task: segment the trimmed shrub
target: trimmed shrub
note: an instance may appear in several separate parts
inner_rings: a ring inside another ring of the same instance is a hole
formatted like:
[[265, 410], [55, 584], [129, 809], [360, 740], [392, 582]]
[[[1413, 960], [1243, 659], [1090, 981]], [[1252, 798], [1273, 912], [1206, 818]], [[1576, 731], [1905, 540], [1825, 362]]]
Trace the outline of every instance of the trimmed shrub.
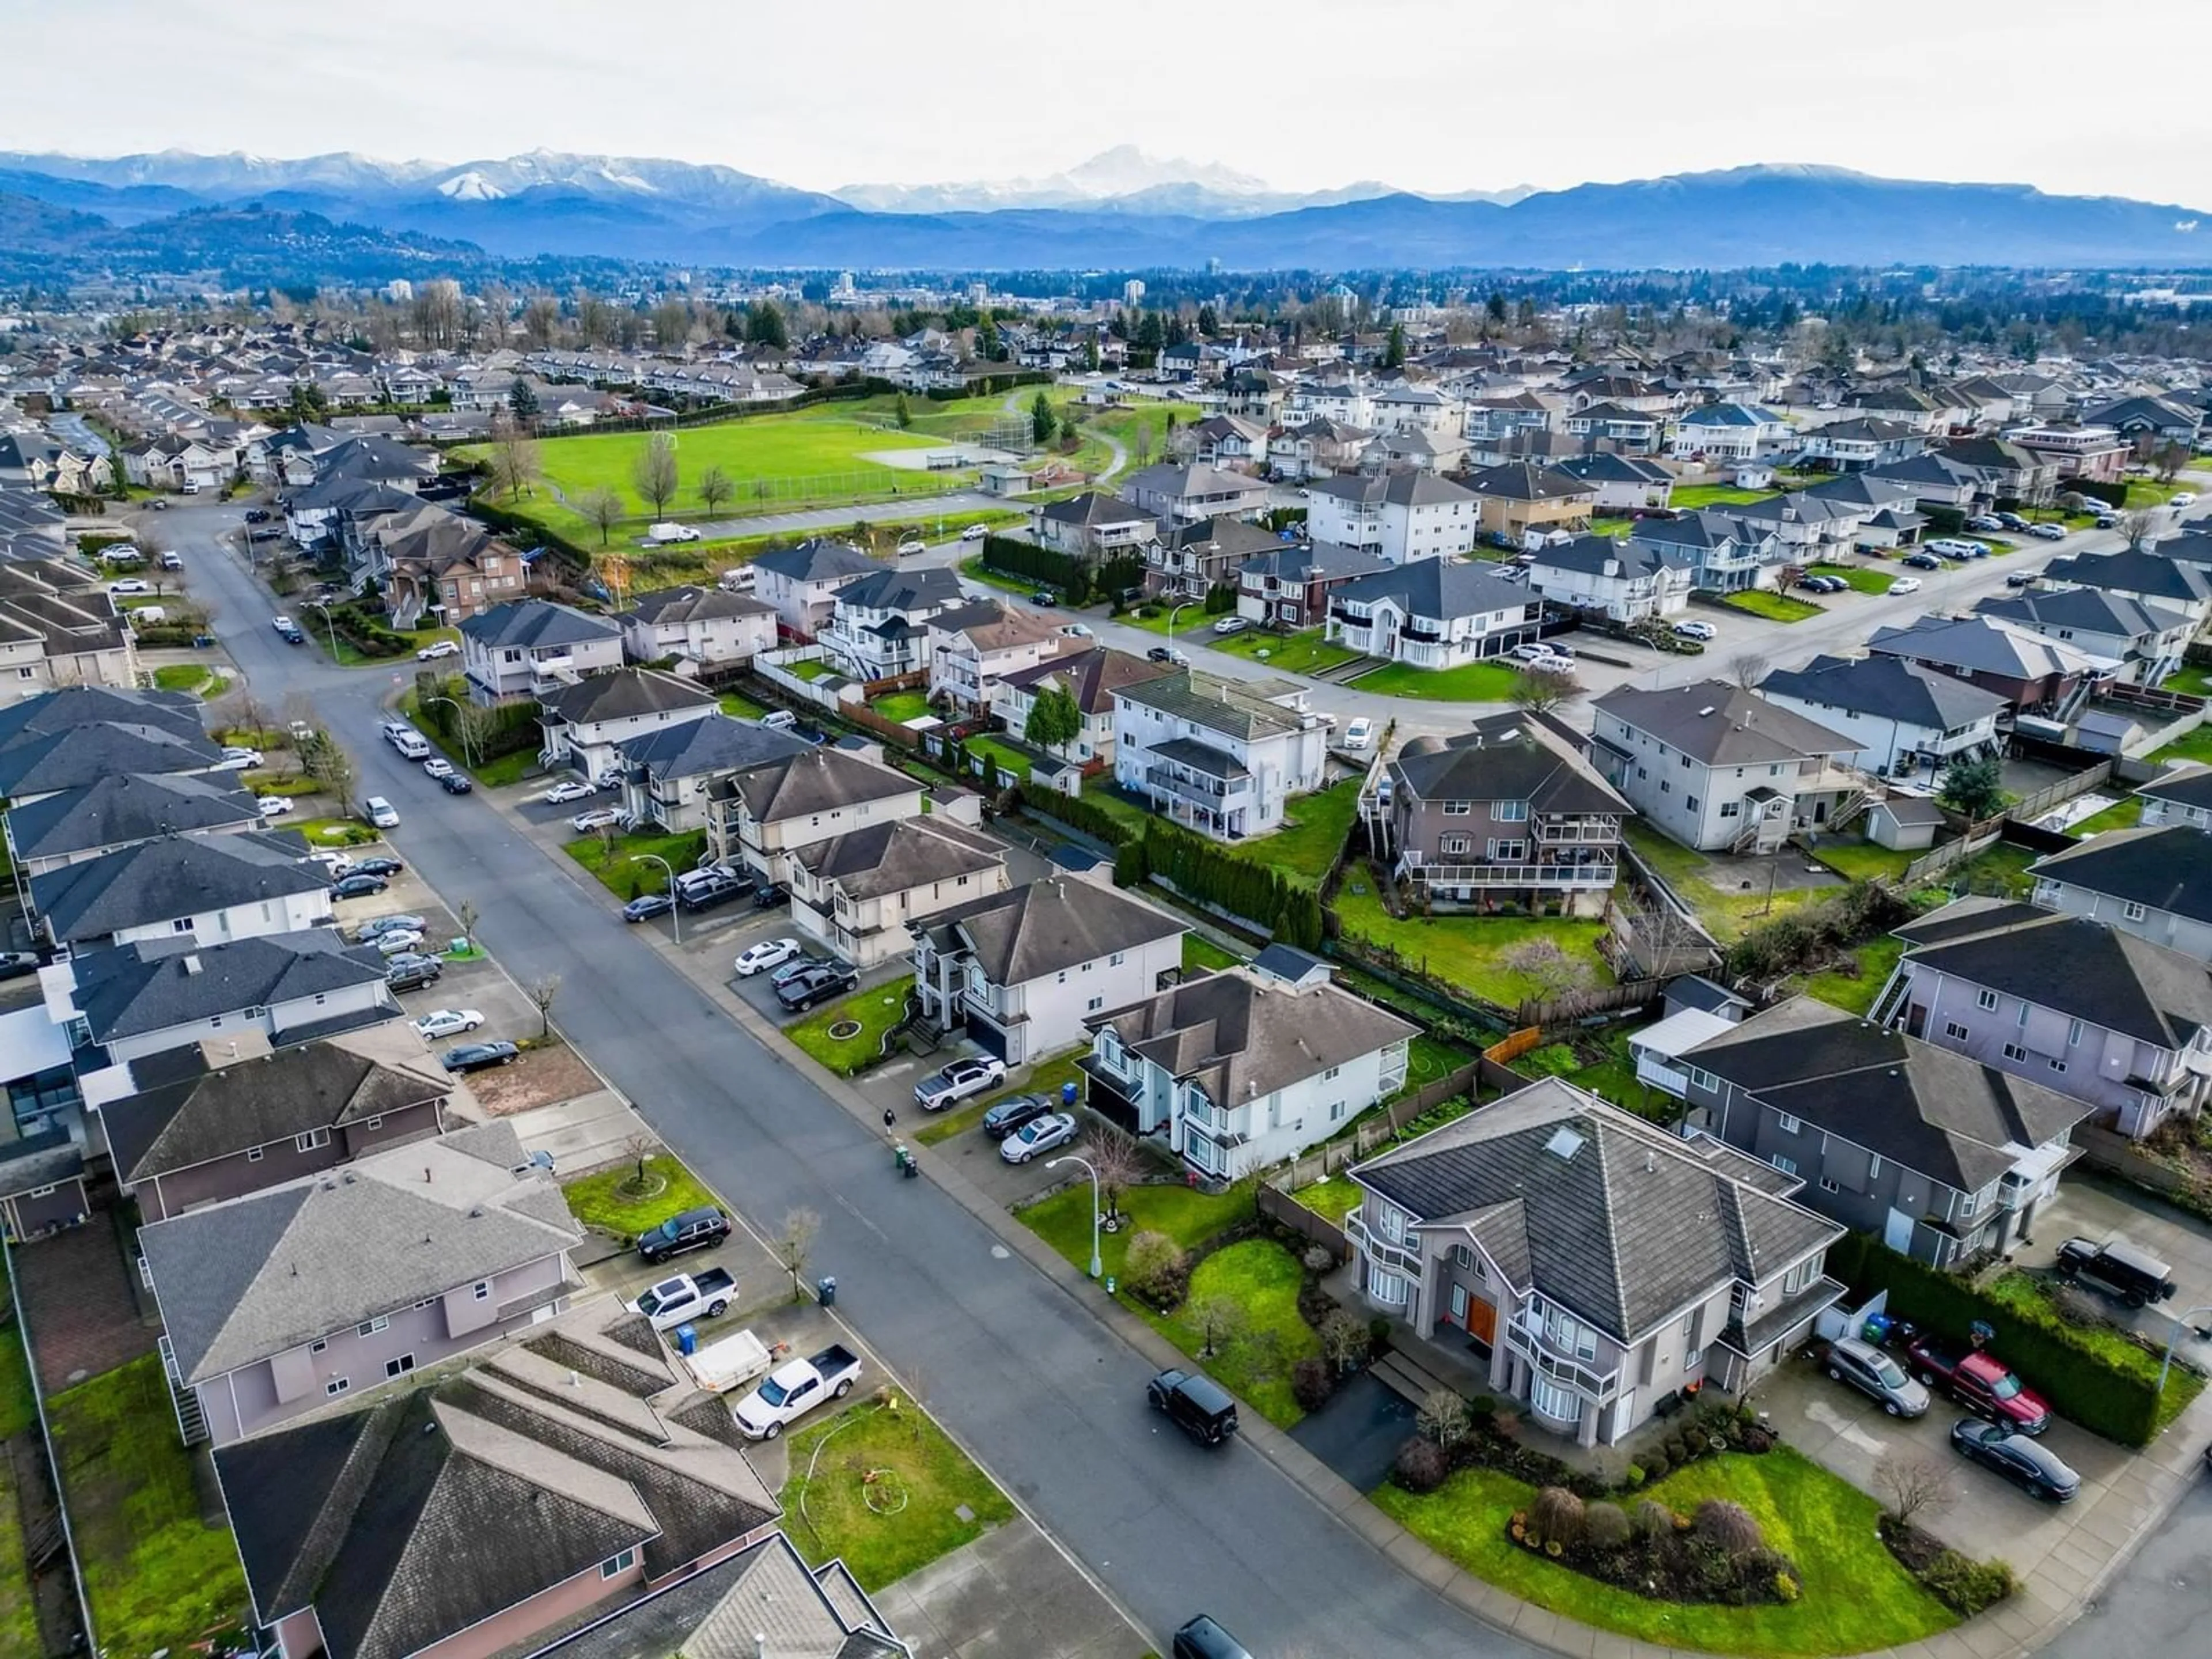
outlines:
[[1122, 1279], [1133, 1292], [1158, 1305], [1171, 1305], [1180, 1301], [1188, 1286], [1189, 1268], [1187, 1254], [1168, 1236], [1154, 1231], [1141, 1231], [1131, 1237], [1126, 1255]]
[[1628, 1515], [1617, 1504], [1603, 1500], [1587, 1504], [1583, 1516], [1583, 1538], [1588, 1547], [1598, 1550], [1613, 1550], [1626, 1544], [1633, 1534]]
[[1634, 1531], [1638, 1537], [1649, 1540], [1672, 1535], [1675, 1529], [1675, 1515], [1666, 1504], [1656, 1499], [1645, 1498], [1634, 1507], [1631, 1518]]
[[1929, 1591], [1962, 1617], [1971, 1618], [2014, 1594], [2018, 1587], [2016, 1577], [2008, 1564], [2000, 1559], [1980, 1563], [1948, 1548], [1919, 1576]]
[[1449, 1473], [1449, 1461], [1444, 1452], [1432, 1442], [1418, 1437], [1410, 1438], [1400, 1450], [1394, 1467], [1394, 1478], [1402, 1488], [1417, 1494], [1432, 1492], [1442, 1484]]
[[1644, 1455], [1641, 1468], [1646, 1480], [1655, 1482], [1663, 1478], [1674, 1466], [1662, 1446], [1655, 1446]]
[[1585, 1522], [1585, 1507], [1582, 1499], [1563, 1486], [1547, 1486], [1539, 1492], [1529, 1511], [1529, 1524], [1532, 1534], [1547, 1544], [1571, 1545], [1581, 1540]]
[[1291, 1369], [1291, 1385], [1294, 1400], [1302, 1412], [1310, 1413], [1321, 1409], [1333, 1395], [1335, 1387], [1335, 1376], [1332, 1367], [1323, 1359], [1310, 1357], [1297, 1361]]
[[1731, 1558], [1740, 1558], [1765, 1547], [1764, 1535], [1756, 1520], [1744, 1506], [1726, 1499], [1707, 1498], [1699, 1504], [1693, 1520], [1693, 1532]]

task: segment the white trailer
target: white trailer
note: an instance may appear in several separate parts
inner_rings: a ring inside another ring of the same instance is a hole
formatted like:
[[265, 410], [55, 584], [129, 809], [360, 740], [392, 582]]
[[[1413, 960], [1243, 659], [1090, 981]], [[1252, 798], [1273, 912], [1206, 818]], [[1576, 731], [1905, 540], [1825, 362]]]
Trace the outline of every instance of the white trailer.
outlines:
[[684, 1364], [696, 1386], [708, 1392], [720, 1395], [747, 1385], [769, 1370], [773, 1358], [768, 1347], [749, 1329], [718, 1340], [683, 1358]]

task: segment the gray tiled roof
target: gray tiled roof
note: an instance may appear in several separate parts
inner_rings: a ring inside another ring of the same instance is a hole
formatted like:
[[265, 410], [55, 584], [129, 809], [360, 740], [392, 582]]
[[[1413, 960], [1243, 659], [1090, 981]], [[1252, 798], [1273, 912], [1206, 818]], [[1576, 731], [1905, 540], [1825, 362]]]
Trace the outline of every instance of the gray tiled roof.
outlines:
[[619, 639], [622, 631], [617, 623], [551, 602], [533, 599], [504, 603], [463, 621], [460, 632], [483, 647], [526, 648], [586, 643]]
[[47, 872], [30, 879], [33, 903], [58, 943], [90, 941], [122, 931], [238, 905], [327, 890], [332, 879], [322, 866], [303, 859], [288, 837], [249, 831], [234, 835], [161, 837]]
[[319, 928], [197, 946], [185, 940], [135, 943], [75, 958], [76, 1004], [98, 1043], [155, 1031], [213, 1017], [383, 981], [385, 959], [370, 946], [348, 947], [333, 931]]
[[178, 736], [161, 727], [131, 726], [101, 721], [21, 738], [0, 749], [0, 799], [13, 799], [89, 786], [105, 777], [126, 774], [153, 775], [206, 771], [221, 757], [219, 746], [203, 738]]
[[1878, 627], [1868, 641], [1868, 650], [2004, 678], [2032, 680], [2047, 677], [2077, 675], [2109, 665], [2107, 659], [1990, 616], [1954, 617], [1929, 615], [1905, 625]]
[[1242, 740], [1301, 730], [1305, 718], [1294, 709], [1273, 702], [1251, 683], [1230, 680], [1188, 667], [1176, 667], [1169, 673], [1121, 687], [1116, 695], [1121, 699], [1186, 720], [1204, 729]]
[[1090, 881], [1054, 876], [945, 910], [927, 925], [933, 936], [971, 952], [992, 984], [1013, 986], [1187, 932], [1186, 924], [1117, 890]]
[[1478, 721], [1472, 731], [1447, 738], [1426, 734], [1407, 741], [1389, 765], [1396, 787], [1416, 801], [1527, 801], [1534, 813], [1615, 812], [1630, 816], [1634, 810], [1578, 756], [1527, 716], [1504, 715]]
[[882, 567], [837, 592], [836, 602], [841, 608], [904, 612], [934, 611], [958, 604], [963, 595], [957, 572], [941, 567], [912, 568]]
[[1095, 646], [1084, 651], [1045, 659], [1030, 667], [1014, 671], [1002, 677], [1004, 684], [1027, 690], [1049, 683], [1067, 689], [1085, 714], [1102, 714], [1112, 712], [1115, 691], [1130, 685], [1158, 678], [1174, 671], [1173, 667], [1110, 647]]
[[1723, 682], [1709, 680], [1674, 688], [1648, 691], [1624, 684], [1600, 698], [1595, 707], [1676, 750], [1711, 766], [1786, 763], [1809, 757], [1856, 751], [1860, 744], [1745, 690]]
[[253, 795], [234, 785], [233, 774], [150, 775], [125, 774], [106, 776], [88, 786], [64, 790], [7, 812], [8, 831], [18, 860], [55, 857], [188, 831], [229, 829], [257, 823], [261, 817]]
[[1417, 559], [1350, 580], [1335, 590], [1335, 597], [1349, 602], [1369, 603], [1386, 599], [1397, 600], [1411, 616], [1443, 622], [1470, 616], [1504, 612], [1518, 617], [1539, 604], [1537, 599], [1524, 586], [1503, 580], [1490, 563], [1441, 557]]
[[0, 748], [9, 747], [27, 738], [62, 732], [74, 726], [101, 723], [160, 728], [188, 741], [204, 741], [201, 701], [187, 692], [127, 691], [100, 686], [76, 686], [60, 689], [0, 708]]
[[1595, 495], [1596, 485], [1556, 468], [1522, 462], [1510, 462], [1485, 470], [1468, 478], [1466, 486], [1476, 495], [1522, 501], [1540, 501]]
[[1472, 491], [1426, 471], [1401, 471], [1377, 474], [1339, 475], [1315, 481], [1309, 488], [1311, 494], [1322, 495], [1358, 505], [1427, 506], [1474, 502], [1477, 498]]
[[1820, 655], [1799, 670], [1777, 670], [1759, 684], [1759, 690], [1771, 697], [1785, 696], [1842, 710], [1944, 732], [1990, 719], [2010, 706], [2004, 698], [1950, 676], [1935, 673], [1902, 658], [1886, 656], [1851, 659]]
[[2075, 848], [2046, 856], [2031, 866], [2030, 872], [2039, 878], [2199, 921], [2212, 921], [2212, 833], [2195, 826], [2181, 824], [2105, 832]]
[[1548, 568], [1583, 575], [1609, 576], [1627, 580], [1648, 580], [1662, 571], [1679, 571], [1689, 568], [1690, 561], [1672, 549], [1618, 540], [1609, 537], [1591, 534], [1575, 537], [1566, 543], [1549, 544], [1534, 553], [1532, 568], [1538, 573]]
[[[920, 791], [921, 785], [913, 778], [877, 763], [826, 746], [808, 746], [796, 754], [768, 761], [737, 775], [726, 787], [738, 795], [756, 823], [772, 823]], [[726, 786], [714, 786], [719, 794]]]
[[1004, 866], [1006, 854], [1004, 846], [945, 818], [927, 815], [868, 827], [794, 850], [793, 858], [816, 878], [836, 882], [847, 896], [855, 900], [906, 891], [927, 884], [979, 877]]
[[681, 778], [739, 769], [803, 754], [813, 746], [788, 733], [762, 726], [757, 721], [732, 718], [718, 712], [700, 719], [665, 726], [623, 743], [618, 748], [626, 763], [646, 766], [658, 778]]
[[667, 672], [636, 667], [626, 667], [553, 688], [539, 696], [540, 707], [562, 721], [578, 725], [710, 708], [717, 705], [716, 694], [691, 681]]
[[2203, 808], [2212, 807], [2212, 765], [2183, 765], [2172, 768], [2136, 790], [2139, 796]]
[[753, 598], [716, 587], [686, 586], [653, 591], [639, 596], [629, 610], [617, 614], [620, 620], [659, 624], [774, 614], [772, 608]]
[[754, 562], [757, 568], [803, 583], [820, 583], [862, 575], [884, 568], [883, 565], [848, 543], [817, 538], [763, 554]]

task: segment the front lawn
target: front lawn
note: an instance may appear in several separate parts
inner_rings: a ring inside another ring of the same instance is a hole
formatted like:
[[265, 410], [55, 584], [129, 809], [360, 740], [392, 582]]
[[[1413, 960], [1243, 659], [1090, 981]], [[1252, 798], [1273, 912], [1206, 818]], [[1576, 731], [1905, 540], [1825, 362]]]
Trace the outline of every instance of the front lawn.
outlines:
[[717, 1197], [672, 1153], [664, 1149], [652, 1154], [646, 1162], [644, 1182], [641, 1186], [635, 1161], [563, 1183], [562, 1190], [572, 1214], [581, 1224], [618, 1238], [629, 1240], [672, 1215], [686, 1210], [716, 1206]]
[[295, 830], [304, 836], [311, 846], [320, 848], [351, 847], [370, 844], [380, 839], [377, 830], [351, 816], [333, 816], [292, 820], [277, 827]]
[[1850, 1655], [1916, 1642], [1954, 1625], [1957, 1620], [1893, 1558], [1876, 1534], [1877, 1503], [1786, 1447], [1759, 1455], [1733, 1453], [1702, 1458], [1640, 1492], [1687, 1514], [1706, 1498], [1723, 1498], [1744, 1505], [1759, 1522], [1767, 1543], [1794, 1560], [1803, 1576], [1803, 1597], [1795, 1603], [1743, 1607], [1650, 1600], [1583, 1576], [1510, 1540], [1507, 1524], [1535, 1496], [1534, 1488], [1492, 1470], [1470, 1469], [1455, 1474], [1434, 1492], [1417, 1497], [1388, 1483], [1371, 1495], [1377, 1507], [1466, 1570], [1524, 1601], [1599, 1629], [1672, 1648], [1764, 1656]]
[[788, 1437], [789, 1475], [781, 1494], [786, 1528], [804, 1558], [813, 1565], [840, 1559], [866, 1592], [878, 1591], [1014, 1518], [1011, 1500], [902, 1393], [895, 1405], [861, 1405]]
[[1282, 830], [1229, 844], [1229, 850], [1239, 858], [1267, 865], [1304, 885], [1317, 886], [1342, 852], [1357, 814], [1361, 780], [1355, 778], [1291, 801], [1286, 808], [1291, 823]]
[[2128, 481], [2122, 511], [2130, 512], [2142, 511], [2166, 505], [2180, 487], [2175, 484], [2161, 483], [2151, 479], [2135, 478]]
[[1515, 947], [1535, 939], [1549, 939], [1588, 970], [1588, 987], [1610, 985], [1614, 978], [1595, 948], [1607, 927], [1600, 921], [1444, 915], [1431, 919], [1392, 917], [1374, 891], [1354, 892], [1348, 883], [1335, 900], [1335, 911], [1347, 935], [1394, 949], [1404, 962], [1507, 1010], [1546, 994], [1545, 988], [1528, 974], [1509, 966], [1504, 959]]
[[[1298, 1312], [1298, 1295], [1305, 1273], [1297, 1256], [1271, 1238], [1239, 1241], [1206, 1257], [1192, 1275], [1188, 1296], [1177, 1311], [1153, 1322], [1184, 1352], [1278, 1427], [1291, 1428], [1304, 1414], [1291, 1394], [1290, 1370], [1298, 1360], [1320, 1354], [1319, 1336]], [[1213, 1298], [1224, 1298], [1239, 1310], [1230, 1336], [1210, 1355], [1202, 1354], [1206, 1333], [1192, 1315]]]
[[149, 1354], [52, 1397], [48, 1403], [50, 1425], [87, 1596], [103, 1650], [118, 1655], [185, 1650], [204, 1644], [210, 1632], [237, 1632], [246, 1616], [247, 1599], [237, 1551], [228, 1528], [203, 1521], [191, 1454], [183, 1446], [160, 1357]]
[[158, 690], [198, 692], [214, 675], [211, 669], [202, 664], [187, 663], [165, 665], [153, 670], [153, 683]]
[[868, 705], [872, 711], [884, 719], [902, 723], [929, 715], [932, 712], [927, 693], [917, 689], [884, 694]]
[[957, 1138], [978, 1126], [990, 1106], [1017, 1094], [1040, 1094], [1059, 1102], [1064, 1084], [1081, 1081], [1075, 1061], [1088, 1048], [1079, 1048], [1038, 1065], [1020, 1085], [975, 1100], [928, 1121], [912, 1138], [922, 1145], [937, 1145]]
[[487, 761], [472, 769], [475, 779], [484, 787], [502, 787], [519, 783], [538, 767], [538, 754], [526, 747]]
[[[863, 990], [839, 1002], [817, 1011], [785, 1030], [785, 1036], [808, 1055], [838, 1075], [851, 1077], [881, 1061], [884, 1035], [902, 1021], [915, 979], [909, 975], [875, 988]], [[850, 1035], [831, 1037], [831, 1030], [851, 1022], [860, 1028]]]
[[1886, 595], [1894, 577], [1891, 572], [1883, 569], [1851, 567], [1820, 562], [1813, 567], [1814, 573], [1826, 576], [1832, 576], [1843, 580], [1854, 590], [1864, 594], [1878, 596]]
[[[1822, 606], [1803, 599], [1753, 588], [1731, 593], [1720, 601], [1724, 606], [1778, 623], [1795, 623], [1825, 613]], [[1882, 591], [1886, 592], [1888, 586], [1885, 582]]]
[[661, 832], [643, 831], [606, 839], [595, 833], [566, 842], [565, 852], [617, 897], [626, 900], [643, 895], [665, 891], [670, 876], [657, 863], [634, 860], [659, 858], [678, 875], [696, 867], [707, 846], [704, 830], [672, 835]]
[[1509, 701], [1522, 672], [1517, 666], [1495, 661], [1483, 661], [1449, 669], [1430, 670], [1394, 662], [1350, 682], [1358, 690], [1411, 700], [1500, 703]]
[[1215, 650], [1255, 661], [1264, 661], [1269, 667], [1290, 673], [1311, 675], [1352, 661], [1361, 654], [1344, 646], [1327, 642], [1319, 629], [1288, 635], [1274, 634], [1250, 629], [1225, 636], [1213, 637], [1209, 642]]
[[[1187, 1250], [1227, 1229], [1249, 1220], [1255, 1212], [1251, 1183], [1246, 1181], [1216, 1196], [1183, 1185], [1150, 1184], [1128, 1188], [1120, 1196], [1120, 1209], [1125, 1219], [1120, 1231], [1099, 1235], [1104, 1273], [1119, 1278], [1123, 1269], [1128, 1241], [1138, 1231], [1164, 1232]], [[1017, 1212], [1017, 1218], [1074, 1266], [1086, 1270], [1090, 1261], [1093, 1200], [1090, 1182], [1083, 1180]]]

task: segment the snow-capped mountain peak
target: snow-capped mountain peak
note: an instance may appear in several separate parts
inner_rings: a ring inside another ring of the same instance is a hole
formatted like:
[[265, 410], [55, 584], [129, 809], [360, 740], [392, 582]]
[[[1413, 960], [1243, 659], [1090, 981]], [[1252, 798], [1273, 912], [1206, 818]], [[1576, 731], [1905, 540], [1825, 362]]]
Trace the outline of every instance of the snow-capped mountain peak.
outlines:
[[491, 201], [503, 198], [507, 193], [489, 180], [480, 170], [471, 169], [441, 180], [436, 186], [439, 194], [450, 199], [460, 201]]

